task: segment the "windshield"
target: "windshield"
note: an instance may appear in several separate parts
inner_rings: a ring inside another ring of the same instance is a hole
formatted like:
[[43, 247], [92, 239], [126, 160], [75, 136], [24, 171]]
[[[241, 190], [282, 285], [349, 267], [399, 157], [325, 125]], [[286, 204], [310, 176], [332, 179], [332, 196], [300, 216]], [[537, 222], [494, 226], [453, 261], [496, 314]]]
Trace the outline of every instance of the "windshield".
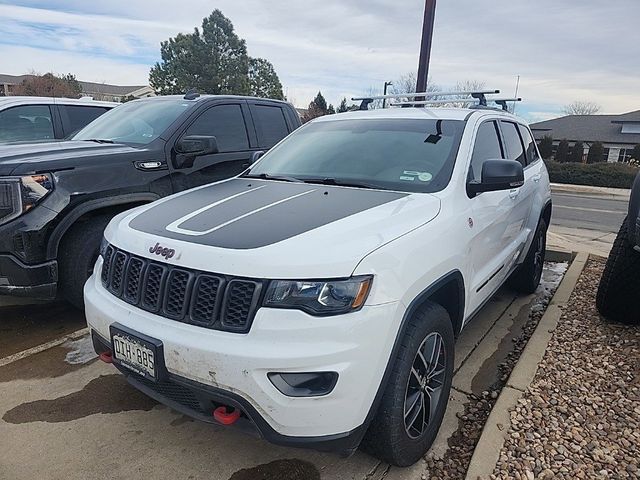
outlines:
[[148, 144], [157, 138], [185, 111], [194, 105], [194, 102], [181, 99], [156, 99], [129, 102], [111, 110], [89, 124], [72, 137], [73, 140], [98, 140], [121, 143], [143, 145]]
[[276, 177], [292, 180], [311, 181], [393, 190], [430, 193], [442, 190], [449, 183], [464, 125], [463, 121], [420, 119], [361, 119], [350, 120], [323, 121], [310, 124], [296, 131], [264, 156], [247, 174], [251, 176]]

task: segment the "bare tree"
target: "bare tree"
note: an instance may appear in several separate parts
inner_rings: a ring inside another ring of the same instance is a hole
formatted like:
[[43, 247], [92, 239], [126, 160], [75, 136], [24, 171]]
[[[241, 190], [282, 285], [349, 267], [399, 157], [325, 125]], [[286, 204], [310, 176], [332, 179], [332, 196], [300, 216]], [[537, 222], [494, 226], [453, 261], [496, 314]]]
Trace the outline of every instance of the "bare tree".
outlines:
[[[417, 72], [410, 72], [400, 76], [398, 79], [393, 81], [393, 85], [391, 86], [390, 93], [395, 94], [416, 93], [417, 76]], [[436, 93], [441, 91], [440, 86], [434, 83], [430, 77], [427, 83], [427, 87], [426, 91], [429, 93]], [[411, 101], [415, 98], [399, 98], [394, 100], [394, 103]], [[436, 99], [436, 97], [430, 97], [430, 99]]]
[[601, 106], [593, 102], [581, 101], [575, 101], [568, 105], [564, 106], [562, 111], [567, 115], [593, 115], [597, 113], [601, 110]]

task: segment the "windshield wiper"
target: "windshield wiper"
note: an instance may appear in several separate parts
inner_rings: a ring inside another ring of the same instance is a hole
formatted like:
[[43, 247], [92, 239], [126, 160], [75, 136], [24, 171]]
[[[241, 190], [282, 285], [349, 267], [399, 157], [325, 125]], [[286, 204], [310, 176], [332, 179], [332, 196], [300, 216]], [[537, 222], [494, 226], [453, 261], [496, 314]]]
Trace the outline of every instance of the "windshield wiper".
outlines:
[[84, 141], [89, 141], [102, 144], [111, 144], [116, 143], [112, 140], [106, 139], [87, 139]]
[[313, 184], [332, 185], [339, 186], [360, 188], [367, 189], [382, 189], [378, 186], [377, 186], [361, 182], [352, 181], [338, 180], [334, 178], [310, 178], [308, 179], [300, 179], [305, 183]]
[[296, 178], [288, 176], [284, 176], [272, 175], [266, 173], [263, 173], [255, 175], [247, 174], [241, 176], [244, 178], [255, 178], [267, 180], [275, 180], [289, 182], [300, 182], [300, 180]]

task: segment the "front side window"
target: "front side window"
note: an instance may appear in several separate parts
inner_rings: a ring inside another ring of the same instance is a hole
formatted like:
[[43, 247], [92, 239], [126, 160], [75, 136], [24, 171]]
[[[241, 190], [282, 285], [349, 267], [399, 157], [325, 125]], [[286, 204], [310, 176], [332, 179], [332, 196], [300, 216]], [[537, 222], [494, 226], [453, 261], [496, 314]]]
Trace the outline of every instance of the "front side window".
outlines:
[[526, 161], [525, 152], [516, 123], [502, 121], [501, 126], [504, 140], [506, 147], [508, 159], [517, 161], [521, 163], [523, 167], [526, 167]]
[[482, 166], [485, 161], [500, 159], [504, 158], [496, 123], [492, 121], [481, 124], [477, 133], [469, 173], [469, 181], [481, 182]]
[[25, 105], [9, 108], [0, 112], [0, 142], [9, 142], [32, 141], [51, 139], [55, 138], [50, 108], [45, 105]]
[[241, 107], [239, 104], [230, 104], [228, 105], [220, 105], [210, 108], [200, 115], [186, 130], [185, 135], [198, 135], [215, 136], [217, 141], [219, 152], [229, 152], [249, 150], [248, 136]]
[[168, 99], [138, 100], [129, 102], [117, 107], [102, 115], [85, 127], [72, 137], [73, 140], [98, 140], [136, 145], [147, 145], [157, 138], [174, 122], [185, 112], [193, 107], [194, 103], [186, 100], [172, 98]]
[[320, 121], [311, 123], [297, 130], [264, 156], [250, 171], [249, 175], [279, 176], [311, 182], [320, 181], [391, 190], [430, 193], [444, 189], [450, 180], [464, 126], [463, 121], [423, 119], [398, 119], [372, 119]]

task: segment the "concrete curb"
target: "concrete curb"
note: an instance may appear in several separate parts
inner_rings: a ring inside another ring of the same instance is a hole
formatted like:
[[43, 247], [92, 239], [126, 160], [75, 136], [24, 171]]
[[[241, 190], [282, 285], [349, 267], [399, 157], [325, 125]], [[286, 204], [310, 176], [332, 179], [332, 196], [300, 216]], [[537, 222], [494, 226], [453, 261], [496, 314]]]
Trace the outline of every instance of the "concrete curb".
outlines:
[[490, 414], [474, 452], [465, 479], [469, 480], [488, 479], [493, 472], [503, 446], [510, 423], [510, 413], [533, 380], [553, 333], [556, 328], [562, 312], [562, 308], [567, 306], [568, 301], [589, 258], [589, 254], [584, 252], [577, 254], [560, 284], [538, 326], [526, 346]]

